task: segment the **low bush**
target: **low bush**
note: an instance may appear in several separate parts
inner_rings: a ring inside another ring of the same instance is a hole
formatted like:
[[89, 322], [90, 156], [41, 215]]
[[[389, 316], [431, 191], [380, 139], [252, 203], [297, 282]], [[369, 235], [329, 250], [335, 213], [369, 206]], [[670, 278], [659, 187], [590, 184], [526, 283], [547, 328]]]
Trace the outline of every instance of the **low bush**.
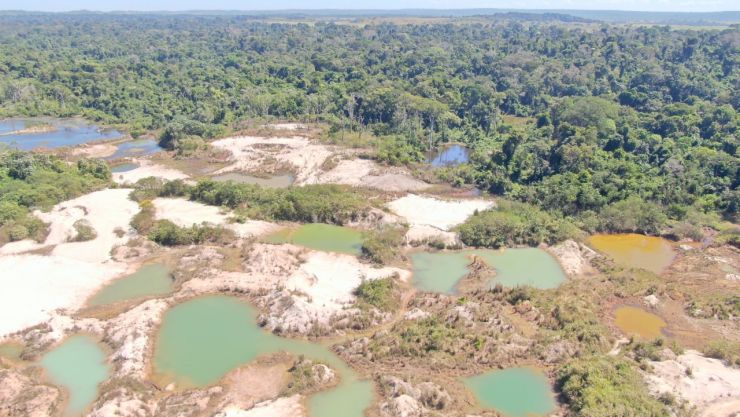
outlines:
[[398, 305], [398, 299], [395, 282], [392, 278], [382, 278], [384, 279], [366, 280], [354, 291], [359, 300], [379, 309], [383, 311], [387, 311], [395, 309]]
[[168, 220], [157, 220], [153, 225], [148, 234], [149, 239], [163, 246], [175, 246], [207, 243], [214, 244], [220, 244], [227, 243], [235, 238], [234, 234], [231, 230], [218, 226], [213, 226], [208, 224], [194, 225], [188, 228], [179, 226]]
[[559, 370], [557, 384], [563, 399], [575, 416], [597, 417], [667, 417], [669, 413], [664, 404], [650, 395], [641, 376], [632, 363], [622, 358], [599, 355], [579, 358], [565, 365]]
[[368, 233], [363, 242], [361, 250], [363, 258], [377, 264], [387, 264], [403, 256], [400, 247], [404, 242], [404, 230], [397, 227], [390, 226], [386, 226]]

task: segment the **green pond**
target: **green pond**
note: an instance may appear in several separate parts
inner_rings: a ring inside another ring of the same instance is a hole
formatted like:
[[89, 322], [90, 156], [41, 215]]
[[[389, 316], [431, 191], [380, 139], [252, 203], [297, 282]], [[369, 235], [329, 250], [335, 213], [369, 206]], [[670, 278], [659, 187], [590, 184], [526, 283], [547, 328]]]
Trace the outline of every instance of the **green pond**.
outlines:
[[556, 407], [554, 396], [547, 378], [538, 370], [531, 368], [509, 368], [463, 379], [464, 383], [475, 395], [482, 407], [496, 410], [508, 417], [544, 416], [554, 411]]
[[363, 234], [356, 230], [350, 228], [320, 223], [306, 224], [294, 229], [283, 229], [265, 238], [264, 241], [268, 243], [279, 244], [289, 243], [321, 251], [336, 252], [356, 255], [360, 254], [363, 241]]
[[278, 337], [261, 329], [256, 323], [256, 311], [249, 305], [234, 297], [226, 296], [205, 296], [185, 302], [174, 307], [166, 313], [156, 339], [153, 363], [155, 372], [166, 380], [176, 382], [182, 387], [201, 387], [215, 383], [230, 371], [263, 355], [281, 352], [286, 352], [326, 363], [338, 373], [342, 381], [338, 386], [311, 396], [308, 401], [309, 412], [312, 417], [363, 417], [363, 412], [371, 403], [373, 392], [371, 382], [358, 380], [356, 374], [340, 359], [324, 346], [304, 341]]
[[251, 184], [258, 185], [269, 188], [285, 188], [290, 186], [295, 182], [295, 177], [291, 174], [281, 174], [265, 177], [259, 177], [241, 173], [233, 173], [233, 172], [215, 176], [211, 179], [222, 182], [231, 181], [237, 183]]
[[637, 234], [598, 234], [589, 237], [589, 244], [595, 249], [611, 257], [617, 263], [629, 267], [645, 269], [656, 273], [660, 273], [671, 264], [674, 257], [674, 252], [671, 243], [662, 238]]
[[537, 248], [518, 248], [501, 250], [468, 250], [452, 252], [417, 252], [411, 255], [414, 282], [417, 288], [427, 291], [451, 294], [455, 292], [458, 282], [469, 273], [467, 266], [471, 261], [471, 256], [475, 255], [480, 257], [494, 269], [496, 274], [491, 282], [492, 286], [499, 283], [507, 287], [514, 287], [520, 285], [528, 285], [536, 288], [545, 289], [555, 288], [565, 280], [565, 274], [556, 260], [545, 251]]
[[88, 306], [97, 306], [110, 304], [121, 301], [169, 294], [173, 289], [173, 282], [169, 270], [165, 265], [159, 264], [151, 264], [143, 266], [135, 273], [117, 280], [108, 285], [95, 294], [88, 302]]
[[59, 346], [48, 353], [42, 358], [41, 363], [47, 374], [50, 381], [65, 388], [70, 396], [65, 409], [64, 416], [78, 416], [96, 399], [98, 386], [108, 377], [110, 368], [106, 361], [106, 356], [95, 340], [88, 336], [78, 335], [70, 338]]

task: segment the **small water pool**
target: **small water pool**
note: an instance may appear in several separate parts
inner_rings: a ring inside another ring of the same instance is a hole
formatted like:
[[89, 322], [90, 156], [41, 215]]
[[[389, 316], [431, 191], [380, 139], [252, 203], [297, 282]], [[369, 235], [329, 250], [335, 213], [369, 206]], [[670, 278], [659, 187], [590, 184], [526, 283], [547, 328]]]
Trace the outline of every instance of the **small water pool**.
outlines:
[[336, 252], [356, 255], [360, 254], [363, 241], [363, 236], [362, 232], [349, 228], [340, 226], [318, 223], [306, 224], [294, 229], [284, 229], [270, 235], [263, 240], [267, 243], [278, 244], [288, 243], [306, 247], [317, 250], [331, 252]]
[[98, 385], [108, 377], [110, 368], [106, 361], [106, 357], [103, 351], [93, 338], [82, 335], [77, 335], [71, 337], [43, 357], [41, 361], [42, 366], [51, 382], [65, 388], [69, 397], [63, 416], [80, 416], [85, 409], [94, 401], [97, 396]]
[[622, 332], [629, 336], [636, 336], [648, 340], [657, 338], [662, 335], [662, 331], [667, 325], [665, 321], [660, 317], [654, 314], [648, 312], [640, 308], [631, 306], [623, 306], [615, 309], [615, 323]]
[[565, 274], [557, 261], [544, 250], [536, 248], [517, 248], [502, 250], [490, 250], [484, 249], [447, 252], [416, 252], [411, 255], [412, 266], [415, 286], [421, 290], [451, 294], [455, 293], [458, 282], [469, 273], [468, 266], [471, 262], [473, 255], [481, 258], [495, 270], [495, 275], [490, 283], [491, 287], [499, 283], [506, 287], [513, 287], [526, 285], [542, 289], [549, 289], [558, 287], [566, 278]]
[[533, 368], [521, 367], [523, 368], [509, 368], [463, 379], [464, 383], [475, 395], [482, 407], [496, 410], [508, 417], [526, 417], [545, 416], [554, 411], [557, 405], [554, 399], [554, 394], [548, 381], [542, 372]]
[[120, 164], [112, 167], [111, 170], [112, 173], [121, 173], [130, 171], [135, 169], [139, 167], [139, 164], [133, 163], [123, 163], [125, 164]]
[[446, 146], [431, 153], [427, 159], [427, 163], [428, 163], [435, 167], [454, 166], [469, 162], [469, 158], [470, 152], [468, 148], [462, 145], [456, 144]]
[[671, 264], [675, 255], [671, 243], [662, 238], [637, 234], [597, 234], [590, 237], [588, 242], [590, 246], [612, 258], [615, 262], [624, 266], [643, 269], [657, 273], [661, 272]]
[[125, 142], [119, 144], [115, 153], [105, 158], [107, 160], [113, 160], [123, 158], [141, 157], [150, 155], [164, 150], [155, 139], [138, 139]]
[[136, 299], [154, 296], [167, 295], [173, 291], [173, 281], [170, 275], [169, 269], [163, 264], [151, 264], [142, 266], [136, 273], [116, 280], [111, 283], [92, 296], [88, 303], [89, 306], [97, 306], [110, 304], [121, 301]]
[[[22, 150], [31, 150], [39, 148], [57, 148], [69, 146], [75, 146], [86, 143], [123, 137], [122, 133], [115, 130], [102, 129], [95, 125], [78, 119], [53, 119], [42, 118], [38, 119], [13, 119], [0, 121], [0, 143]], [[24, 132], [24, 130], [36, 126], [50, 127], [50, 130], [35, 132]]]

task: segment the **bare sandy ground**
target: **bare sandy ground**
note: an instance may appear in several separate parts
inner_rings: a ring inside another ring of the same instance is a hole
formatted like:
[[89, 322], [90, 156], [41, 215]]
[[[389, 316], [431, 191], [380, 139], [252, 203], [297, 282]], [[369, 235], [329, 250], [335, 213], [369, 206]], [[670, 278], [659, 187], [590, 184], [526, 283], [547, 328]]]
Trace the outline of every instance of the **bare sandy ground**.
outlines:
[[485, 210], [495, 206], [495, 202], [479, 199], [443, 200], [431, 197], [426, 197], [413, 194], [409, 194], [387, 204], [388, 208], [398, 216], [405, 218], [410, 227], [405, 238], [409, 243], [436, 240], [440, 240], [448, 244], [456, 243], [457, 238], [455, 233], [448, 231], [453, 227], [462, 223], [477, 211]]
[[381, 167], [373, 161], [360, 159], [346, 159], [339, 162], [336, 167], [327, 172], [319, 174], [315, 179], [315, 183], [331, 183], [348, 185], [358, 187], [365, 187], [381, 189], [385, 191], [395, 192], [410, 191], [418, 191], [426, 189], [431, 185], [412, 177], [402, 169], [393, 169]]
[[185, 180], [190, 179], [188, 175], [178, 170], [159, 165], [147, 160], [142, 159], [138, 159], [133, 161], [141, 166], [129, 171], [113, 174], [113, 180], [119, 184], [132, 184], [143, 178], [152, 177], [161, 178], [167, 180], [172, 180], [181, 179]]
[[0, 256], [0, 289], [0, 337], [49, 320], [56, 309], [76, 309], [82, 306], [86, 299], [100, 287], [114, 278], [126, 272], [125, 265], [113, 263], [101, 265], [58, 256], [20, 255]]
[[230, 165], [215, 172], [218, 174], [235, 171], [247, 171], [264, 170], [265, 167], [284, 165], [289, 165], [295, 168], [296, 174], [296, 184], [302, 184], [316, 176], [320, 171], [321, 165], [334, 153], [326, 146], [312, 143], [309, 139], [302, 137], [276, 137], [272, 138], [245, 136], [220, 139], [212, 142], [212, 146], [231, 152], [235, 161]]
[[[126, 242], [129, 238], [130, 220], [138, 210], [138, 205], [127, 198], [131, 189], [107, 189], [92, 193], [58, 204], [49, 213], [35, 212], [36, 216], [48, 223], [50, 232], [43, 243], [17, 242], [1, 248], [0, 265], [0, 335], [19, 330], [50, 319], [50, 313], [57, 309], [76, 309], [82, 306], [86, 299], [100, 287], [116, 277], [130, 271], [125, 264], [115, 262], [110, 258], [113, 248]], [[73, 226], [77, 220], [86, 220], [98, 235], [92, 240], [83, 242], [69, 242], [77, 234]], [[53, 247], [49, 256], [29, 255], [9, 255], [15, 252], [37, 249], [41, 247]]]
[[169, 198], [158, 198], [153, 201], [156, 211], [156, 219], [167, 219], [182, 227], [188, 227], [206, 222], [215, 225], [220, 225], [228, 228], [234, 231], [239, 237], [251, 237], [266, 234], [277, 230], [281, 227], [273, 223], [255, 220], [249, 220], [243, 223], [230, 223], [231, 213], [223, 211], [221, 208], [183, 199]]
[[548, 252], [557, 258], [565, 273], [572, 277], [594, 272], [594, 269], [589, 261], [599, 256], [596, 252], [584, 245], [569, 239], [554, 246], [547, 248]]
[[282, 397], [275, 400], [263, 402], [248, 410], [243, 410], [235, 406], [230, 406], [215, 415], [214, 417], [301, 417], [306, 415], [306, 411], [302, 404], [300, 395], [295, 395], [290, 397]]
[[[111, 251], [115, 246], [123, 244], [129, 239], [130, 220], [139, 210], [138, 205], [127, 197], [132, 189], [107, 189], [89, 194], [55, 205], [49, 213], [37, 211], [33, 214], [49, 225], [49, 233], [45, 241], [41, 243], [26, 240], [7, 244], [0, 249], [0, 254], [15, 254], [37, 249], [47, 246], [55, 246], [50, 254], [95, 263], [109, 260]], [[69, 242], [77, 235], [73, 224], [79, 220], [85, 220], [95, 231], [97, 235], [93, 240], [82, 242]]]
[[92, 144], [79, 146], [74, 148], [72, 152], [73, 156], [74, 155], [82, 156], [90, 158], [104, 158], [113, 155], [117, 150], [117, 145], [110, 143], [102, 143], [100, 144]]
[[[289, 165], [296, 174], [295, 185], [320, 184], [331, 183], [375, 188], [387, 191], [418, 191], [429, 187], [429, 185], [412, 177], [402, 168], [391, 168], [381, 167], [373, 161], [355, 158], [345, 150], [335, 147], [316, 143], [304, 137], [275, 137], [271, 138], [246, 136], [221, 139], [211, 143], [214, 147], [228, 151], [233, 155], [234, 163], [216, 172], [221, 173], [236, 171], [273, 171]], [[324, 163], [331, 157], [344, 158], [328, 171], [323, 170]]]
[[193, 279], [183, 284], [183, 292], [197, 294], [226, 288], [237, 291], [262, 292], [266, 294], [260, 301], [269, 311], [265, 326], [272, 329], [280, 328], [301, 333], [307, 333], [315, 323], [326, 325], [339, 316], [351, 315], [356, 299], [353, 292], [363, 281], [395, 276], [404, 282], [410, 278], [411, 272], [393, 267], [376, 268], [362, 263], [354, 256], [342, 254], [313, 251], [291, 245], [255, 244], [245, 264], [245, 272], [228, 272], [216, 271], [201, 278]]
[[670, 393], [687, 401], [692, 405], [697, 407], [698, 415], [705, 417], [732, 417], [740, 413], [740, 369], [735, 369], [727, 366], [719, 360], [704, 357], [697, 351], [689, 350], [674, 359], [652, 363], [652, 372], [644, 375], [652, 392], [656, 394]]

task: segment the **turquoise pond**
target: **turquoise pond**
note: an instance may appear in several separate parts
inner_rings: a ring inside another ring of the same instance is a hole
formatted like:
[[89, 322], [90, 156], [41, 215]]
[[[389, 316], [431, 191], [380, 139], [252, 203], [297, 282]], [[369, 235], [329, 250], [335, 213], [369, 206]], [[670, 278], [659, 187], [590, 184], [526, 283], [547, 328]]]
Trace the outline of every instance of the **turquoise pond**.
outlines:
[[[78, 119], [8, 119], [0, 121], [0, 144], [4, 144], [12, 148], [23, 150], [31, 150], [39, 148], [58, 148], [68, 146], [74, 146], [86, 143], [123, 137], [122, 133], [115, 130], [102, 129], [97, 126]], [[53, 130], [34, 133], [23, 133], [22, 130], [35, 125], [44, 125], [51, 126]]]
[[482, 408], [493, 409], [508, 417], [543, 417], [554, 411], [557, 405], [550, 385], [546, 377], [538, 369], [522, 367], [524, 368], [510, 368], [463, 379], [466, 386], [474, 393]]
[[279, 337], [265, 331], [257, 325], [257, 315], [254, 308], [235, 297], [218, 295], [200, 297], [187, 301], [172, 308], [165, 314], [162, 325], [156, 338], [153, 363], [155, 373], [168, 382], [176, 382], [179, 387], [201, 387], [216, 383], [230, 371], [255, 359], [261, 355], [283, 352], [299, 355], [326, 363], [337, 372], [342, 381], [337, 386], [308, 397], [309, 414], [313, 417], [362, 417], [365, 409], [370, 406], [373, 396], [372, 384], [368, 381], [361, 381], [346, 364], [325, 346], [305, 341]]
[[41, 364], [51, 382], [64, 388], [67, 392], [69, 397], [64, 412], [65, 417], [79, 416], [96, 398], [99, 384], [107, 378], [111, 367], [107, 364], [105, 354], [93, 338], [81, 335], [71, 337], [45, 355], [41, 360]]
[[412, 267], [414, 275], [414, 285], [421, 290], [451, 294], [455, 292], [458, 282], [469, 273], [467, 266], [471, 261], [473, 255], [478, 256], [494, 269], [496, 274], [489, 284], [492, 286], [499, 283], [506, 287], [513, 287], [526, 285], [542, 289], [555, 288], [565, 280], [566, 276], [559, 264], [552, 256], [542, 249], [534, 248], [516, 248], [501, 250], [469, 250], [446, 252], [416, 252], [411, 255]]

